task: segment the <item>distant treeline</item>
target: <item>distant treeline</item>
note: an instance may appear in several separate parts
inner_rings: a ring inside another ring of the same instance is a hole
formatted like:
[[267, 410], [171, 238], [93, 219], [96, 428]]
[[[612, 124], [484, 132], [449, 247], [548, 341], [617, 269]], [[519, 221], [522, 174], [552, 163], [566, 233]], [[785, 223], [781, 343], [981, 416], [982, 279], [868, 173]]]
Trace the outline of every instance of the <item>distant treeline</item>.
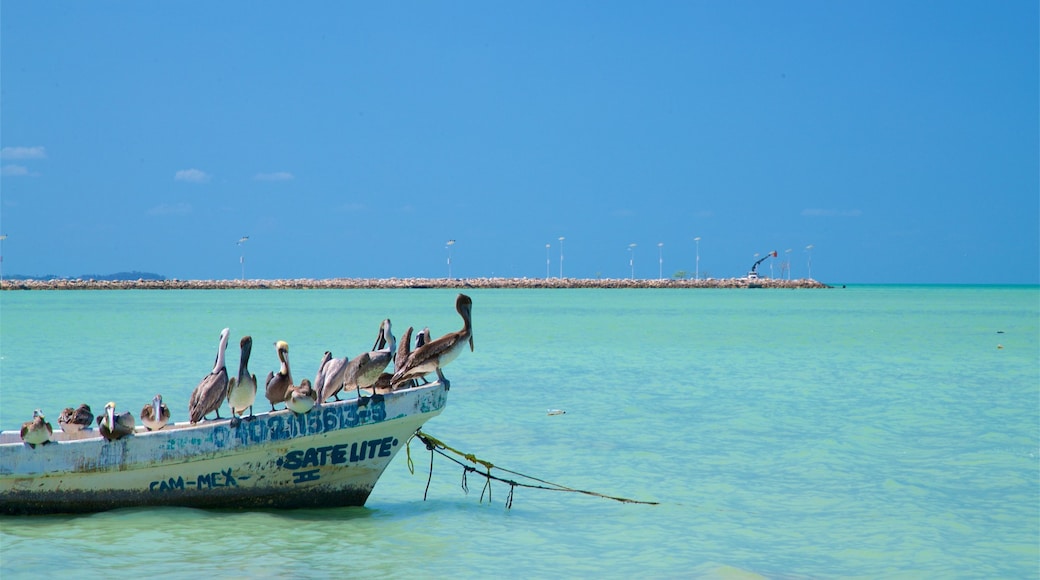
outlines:
[[40, 280], [44, 281], [59, 280], [78, 280], [119, 281], [148, 280], [165, 281], [165, 277], [155, 273], [131, 271], [132, 272], [119, 272], [105, 275], [93, 274], [86, 274], [75, 277], [60, 276], [51, 274], [40, 276], [12, 275], [5, 275], [4, 277], [9, 280]]

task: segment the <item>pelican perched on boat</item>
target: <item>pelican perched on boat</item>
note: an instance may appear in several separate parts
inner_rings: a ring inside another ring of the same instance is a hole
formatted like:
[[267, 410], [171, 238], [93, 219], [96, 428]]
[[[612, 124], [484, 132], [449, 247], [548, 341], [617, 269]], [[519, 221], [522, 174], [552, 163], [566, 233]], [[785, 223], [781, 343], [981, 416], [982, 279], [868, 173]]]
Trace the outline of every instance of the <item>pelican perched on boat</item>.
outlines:
[[314, 390], [318, 393], [320, 393], [324, 387], [324, 385], [326, 374], [327, 366], [332, 359], [333, 359], [331, 351], [325, 351], [317, 371], [313, 385]]
[[115, 409], [116, 406], [114, 402], [108, 402], [105, 407], [105, 413], [97, 418], [100, 433], [106, 440], [113, 441], [134, 433], [135, 423], [131, 412], [125, 412], [116, 414]]
[[210, 373], [204, 377], [192, 393], [189, 402], [189, 416], [191, 424], [197, 423], [203, 419], [211, 411], [216, 411], [216, 418], [220, 419], [219, 408], [227, 396], [229, 383], [225, 360], [225, 353], [228, 340], [229, 328], [224, 328], [221, 332], [215, 365]]
[[411, 353], [403, 368], [397, 370], [391, 380], [392, 386], [396, 387], [402, 383], [411, 379], [419, 378], [431, 372], [436, 372], [440, 381], [447, 387], [451, 385], [444, 376], [441, 369], [457, 357], [468, 342], [471, 352], [474, 348], [473, 343], [471, 314], [472, 310], [472, 299], [461, 292], [456, 299], [456, 309], [463, 320], [463, 328], [458, 331], [451, 332], [418, 348]]
[[356, 386], [360, 398], [360, 389], [368, 389], [374, 385], [380, 376], [393, 359], [397, 351], [396, 340], [392, 333], [390, 319], [386, 319], [381, 323], [379, 333], [372, 350], [368, 353], [368, 361], [359, 364]]
[[[349, 360], [345, 357], [341, 358], [332, 358], [328, 352], [328, 360], [324, 362], [320, 374], [321, 384], [315, 388], [318, 402], [323, 403], [331, 397], [338, 401], [338, 394], [348, 383], [353, 384], [356, 380], [357, 370], [362, 361], [362, 356]], [[364, 360], [367, 361], [367, 353], [364, 353]]]
[[94, 416], [89, 405], [84, 403], [74, 410], [72, 407], [65, 408], [58, 419], [59, 426], [65, 433], [76, 433], [92, 426], [94, 421]]
[[149, 431], [156, 431], [161, 429], [169, 423], [171, 416], [168, 406], [163, 402], [161, 394], [156, 394], [150, 404], [146, 404], [142, 409], [140, 416], [142, 422]]
[[410, 325], [403, 334], [398, 345], [397, 352], [394, 359], [394, 371], [402, 368], [411, 352], [411, 347], [410, 343], [414, 329]]
[[417, 334], [416, 339], [416, 343], [415, 348], [417, 349], [424, 345], [430, 341], [431, 332], [429, 327], [424, 327], [424, 329]]
[[242, 413], [248, 408], [250, 415], [245, 419], [250, 420], [254, 417], [252, 407], [255, 401], [257, 389], [257, 382], [255, 374], [249, 374], [248, 365], [252, 343], [252, 337], [247, 335], [240, 340], [240, 360], [238, 376], [230, 378], [227, 399], [232, 415], [233, 426], [237, 426], [241, 420]]
[[288, 389], [293, 384], [288, 357], [288, 344], [284, 341], [277, 341], [275, 344], [276, 350], [280, 363], [280, 368], [278, 372], [269, 372], [265, 385], [265, 395], [272, 407], [273, 412], [275, 409], [275, 404], [285, 402]]
[[33, 415], [33, 419], [23, 423], [20, 431], [21, 439], [32, 448], [41, 445], [49, 443], [53, 430], [51, 424], [45, 420], [44, 415], [40, 409], [35, 409]]
[[299, 385], [290, 386], [286, 394], [285, 403], [287, 408], [298, 414], [305, 414], [315, 407], [317, 395], [312, 387], [311, 380], [304, 378]]

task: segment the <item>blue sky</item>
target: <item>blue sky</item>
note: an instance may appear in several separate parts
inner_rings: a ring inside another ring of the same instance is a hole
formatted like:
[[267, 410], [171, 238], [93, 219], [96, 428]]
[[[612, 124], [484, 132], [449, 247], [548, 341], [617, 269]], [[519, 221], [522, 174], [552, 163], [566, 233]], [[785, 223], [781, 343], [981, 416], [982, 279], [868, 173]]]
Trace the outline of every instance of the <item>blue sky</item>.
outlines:
[[449, 238], [454, 277], [541, 277], [558, 274], [561, 235], [565, 277], [655, 277], [694, 269], [699, 246], [701, 276], [743, 276], [759, 254], [778, 250], [758, 271], [778, 275], [787, 257], [793, 278], [808, 276], [831, 283], [1039, 283], [1040, 279], [1039, 8], [1034, 0], [969, 1], [392, 2], [61, 2], [4, 0], [0, 7], [0, 227], [5, 274], [70, 275], [138, 270], [184, 279], [230, 279], [245, 273], [247, 278], [446, 277]]

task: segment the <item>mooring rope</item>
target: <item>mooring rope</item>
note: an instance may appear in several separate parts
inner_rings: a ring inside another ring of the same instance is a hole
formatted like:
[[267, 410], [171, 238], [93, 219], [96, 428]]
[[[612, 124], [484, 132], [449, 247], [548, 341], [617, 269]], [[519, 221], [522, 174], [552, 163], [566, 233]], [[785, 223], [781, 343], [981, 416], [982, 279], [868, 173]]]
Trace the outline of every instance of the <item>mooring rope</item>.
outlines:
[[[420, 439], [431, 453], [430, 469], [424, 497], [424, 502], [427, 497], [433, 470], [434, 451], [463, 468], [461, 488], [468, 493], [467, 473], [476, 473], [485, 478], [485, 484], [481, 492], [480, 501], [482, 502], [486, 491], [491, 504], [491, 481], [495, 480], [511, 486], [506, 501], [506, 509], [512, 508], [515, 487], [577, 493], [599, 497], [625, 503], [631, 503], [658, 506], [659, 502], [638, 500], [608, 495], [592, 491], [578, 489], [551, 482], [494, 465], [489, 461], [480, 459], [473, 455], [458, 450], [419, 429], [412, 437]], [[542, 485], [521, 482], [496, 476], [491, 473], [492, 468], [518, 477], [537, 482]], [[410, 472], [414, 475], [414, 465], [410, 452], [411, 437], [406, 445], [407, 464]], [[445, 452], [450, 452], [475, 465], [468, 465]], [[478, 466], [482, 466], [485, 471], [478, 471]]]

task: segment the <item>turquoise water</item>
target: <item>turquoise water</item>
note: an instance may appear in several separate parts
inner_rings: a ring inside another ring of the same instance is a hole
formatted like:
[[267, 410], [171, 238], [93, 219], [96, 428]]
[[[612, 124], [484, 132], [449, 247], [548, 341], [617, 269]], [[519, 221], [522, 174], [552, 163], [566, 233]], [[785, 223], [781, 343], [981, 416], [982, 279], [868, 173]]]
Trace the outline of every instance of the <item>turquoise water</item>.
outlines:
[[[58, 571], [72, 555], [86, 568], [104, 565], [137, 576], [177, 577], [191, 570], [260, 577], [348, 575], [406, 577], [725, 577], [744, 571], [772, 578], [877, 577], [1037, 578], [1040, 566], [1040, 293], [1036, 287], [876, 287], [815, 290], [473, 290], [476, 352], [466, 352], [445, 371], [453, 382], [447, 409], [424, 429], [449, 444], [507, 468], [580, 489], [662, 503], [656, 506], [627, 504], [576, 494], [516, 489], [512, 509], [505, 509], [508, 486], [493, 484], [492, 503], [480, 502], [481, 481], [470, 474], [468, 495], [460, 489], [461, 470], [438, 456], [425, 503], [429, 453], [413, 441], [416, 474], [408, 473], [404, 453], [394, 460], [364, 508], [245, 513], [171, 509], [125, 510], [86, 516], [0, 517], [0, 574], [4, 579]], [[0, 294], [0, 424], [12, 430], [40, 407], [53, 422], [61, 408], [85, 402], [99, 410], [109, 399], [135, 411], [161, 391], [178, 420], [185, 420], [189, 392], [212, 366], [220, 329], [255, 337], [251, 369], [261, 377], [278, 366], [273, 342], [286, 339], [297, 378], [312, 376], [325, 349], [340, 357], [370, 349], [382, 318], [391, 317], [397, 335], [407, 326], [430, 326], [434, 337], [459, 327], [453, 292], [440, 290], [258, 291], [103, 291], [7, 292]], [[237, 348], [229, 348], [229, 367], [237, 367]]]

